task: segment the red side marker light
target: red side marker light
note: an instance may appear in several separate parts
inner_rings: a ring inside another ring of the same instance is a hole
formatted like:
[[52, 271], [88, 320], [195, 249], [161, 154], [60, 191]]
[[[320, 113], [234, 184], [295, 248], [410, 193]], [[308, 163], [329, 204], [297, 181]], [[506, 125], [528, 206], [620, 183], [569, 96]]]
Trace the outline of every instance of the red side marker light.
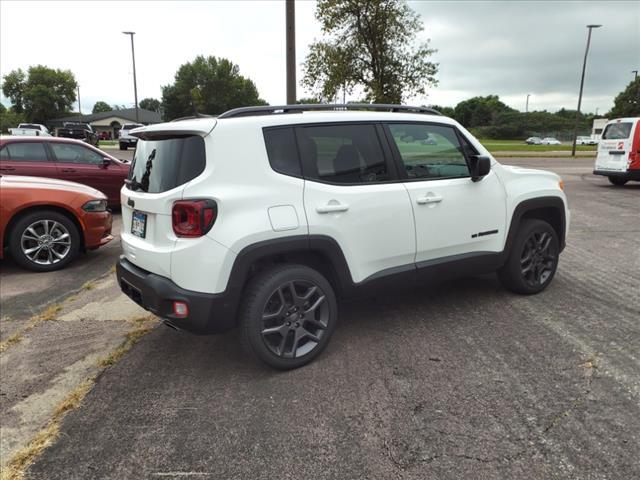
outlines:
[[181, 318], [184, 318], [188, 316], [189, 312], [188, 306], [185, 302], [179, 301], [174, 301], [173, 304], [173, 312], [174, 316]]

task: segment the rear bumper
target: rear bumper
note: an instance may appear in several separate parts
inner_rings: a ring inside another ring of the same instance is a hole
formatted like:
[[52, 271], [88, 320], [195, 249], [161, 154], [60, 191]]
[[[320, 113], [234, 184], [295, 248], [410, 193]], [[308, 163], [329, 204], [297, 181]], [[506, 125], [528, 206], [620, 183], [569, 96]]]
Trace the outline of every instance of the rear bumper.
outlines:
[[137, 142], [137, 138], [121, 138], [120, 137], [119, 142], [123, 144], [135, 145]]
[[635, 170], [619, 171], [593, 170], [593, 175], [599, 175], [603, 176], [619, 178], [629, 180], [635, 180], [640, 181], [640, 170], [633, 169]]
[[[164, 277], [146, 271], [136, 266], [121, 255], [116, 267], [116, 274], [119, 286], [126, 295], [141, 306], [159, 317], [176, 328], [198, 334], [221, 333], [234, 327], [236, 323], [237, 297], [224, 292], [217, 294], [208, 294], [182, 289], [170, 280]], [[188, 316], [184, 318], [176, 317], [173, 312], [173, 301], [182, 301], [188, 305]]]

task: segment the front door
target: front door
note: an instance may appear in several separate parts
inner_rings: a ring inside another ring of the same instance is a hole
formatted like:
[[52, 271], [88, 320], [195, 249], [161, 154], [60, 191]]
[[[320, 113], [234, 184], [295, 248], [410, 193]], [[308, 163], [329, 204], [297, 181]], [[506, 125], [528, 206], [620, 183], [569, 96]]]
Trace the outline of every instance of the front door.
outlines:
[[[465, 152], [472, 148], [460, 135], [453, 126], [423, 123], [392, 123], [387, 126], [397, 157], [406, 177], [404, 184], [409, 193], [415, 217], [417, 250], [415, 261], [419, 267], [439, 259], [453, 260], [455, 256], [502, 251], [505, 238], [505, 220], [506, 210], [504, 190], [495, 173], [491, 172], [477, 183], [471, 180]], [[461, 142], [465, 142], [464, 149]]]
[[354, 282], [359, 283], [379, 273], [393, 273], [388, 269], [414, 270], [415, 240], [413, 215], [406, 189], [397, 179], [393, 165], [388, 156], [383, 153], [379, 135], [381, 131], [372, 124], [351, 124], [325, 125], [305, 126], [296, 129], [305, 175], [304, 202], [310, 235], [326, 235], [336, 240], [342, 249]]
[[65, 142], [49, 142], [57, 164], [60, 178], [90, 186], [104, 193], [108, 198], [110, 204], [119, 203], [119, 191], [122, 185], [113, 181], [113, 175], [117, 173], [121, 175], [117, 166], [107, 167], [103, 166], [103, 155], [98, 151], [80, 144]]

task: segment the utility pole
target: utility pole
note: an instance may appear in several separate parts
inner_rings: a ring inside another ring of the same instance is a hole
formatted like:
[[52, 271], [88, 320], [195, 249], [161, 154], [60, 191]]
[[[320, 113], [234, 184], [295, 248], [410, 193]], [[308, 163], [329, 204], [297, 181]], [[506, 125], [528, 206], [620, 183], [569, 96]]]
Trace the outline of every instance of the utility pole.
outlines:
[[80, 88], [78, 84], [77, 88], [78, 104], [78, 121], [81, 122], [82, 113], [81, 112], [81, 105], [80, 92]]
[[630, 72], [633, 73], [634, 73], [634, 80], [637, 79], [638, 75], [638, 70], [634, 70]]
[[296, 104], [296, 66], [295, 43], [295, 0], [286, 0], [286, 104]]
[[588, 31], [588, 36], [584, 58], [583, 63], [581, 79], [579, 95], [575, 124], [572, 147], [572, 157], [575, 157], [576, 151], [577, 136], [578, 130], [581, 105], [583, 90], [587, 59], [592, 31], [592, 29], [601, 27], [603, 25], [587, 25]]
[[526, 96], [526, 100], [525, 113], [528, 113], [529, 99], [529, 98], [531, 95], [532, 94], [527, 94]]
[[135, 61], [134, 42], [134, 38], [135, 32], [129, 31], [121, 32], [126, 35], [130, 35], [131, 41], [132, 58], [133, 66], [134, 93], [135, 106], [136, 122], [140, 123], [139, 122], [139, 113], [138, 108], [137, 91], [136, 70]]

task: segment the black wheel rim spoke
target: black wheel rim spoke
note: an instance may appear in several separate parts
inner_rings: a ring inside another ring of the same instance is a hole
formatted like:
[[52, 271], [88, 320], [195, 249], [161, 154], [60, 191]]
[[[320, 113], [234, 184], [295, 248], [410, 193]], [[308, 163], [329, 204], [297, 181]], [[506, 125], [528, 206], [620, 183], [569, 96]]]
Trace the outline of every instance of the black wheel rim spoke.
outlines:
[[293, 280], [280, 285], [271, 295], [264, 306], [261, 321], [261, 336], [268, 349], [274, 354], [283, 358], [296, 358], [308, 354], [320, 343], [328, 326], [329, 316], [329, 307], [324, 293], [319, 286], [305, 280]]
[[521, 274], [524, 280], [528, 285], [536, 287], [544, 284], [550, 277], [554, 270], [557, 260], [557, 253], [553, 244], [553, 237], [548, 231], [534, 231], [524, 243], [522, 252], [520, 258], [520, 268]]

